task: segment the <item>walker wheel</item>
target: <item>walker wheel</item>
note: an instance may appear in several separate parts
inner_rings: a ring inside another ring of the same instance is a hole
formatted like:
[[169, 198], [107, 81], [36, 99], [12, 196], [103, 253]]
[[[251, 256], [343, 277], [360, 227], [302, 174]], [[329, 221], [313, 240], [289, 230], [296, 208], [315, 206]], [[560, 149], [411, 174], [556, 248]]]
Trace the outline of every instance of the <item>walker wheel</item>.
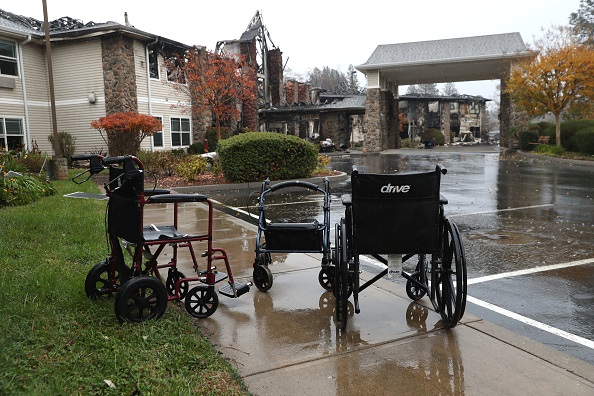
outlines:
[[[170, 267], [166, 281], [166, 287], [168, 294], [172, 296], [176, 296], [175, 285], [179, 280], [185, 278], [185, 275], [181, 272]], [[186, 295], [188, 291], [189, 287], [189, 282], [185, 281], [179, 284], [179, 299], [183, 299]]]
[[166, 288], [161, 281], [151, 276], [142, 275], [134, 277], [125, 283], [115, 299], [115, 311], [116, 315], [120, 321], [135, 322], [142, 322], [148, 320], [158, 320], [165, 312], [168, 300]]
[[185, 308], [190, 315], [196, 318], [204, 318], [208, 317], [214, 313], [218, 307], [218, 296], [214, 290], [214, 286], [206, 286], [201, 285], [191, 288], [185, 298]]
[[270, 270], [267, 266], [261, 265], [255, 265], [253, 272], [253, 277], [254, 283], [259, 290], [265, 292], [271, 288], [273, 283], [273, 278], [272, 274]]

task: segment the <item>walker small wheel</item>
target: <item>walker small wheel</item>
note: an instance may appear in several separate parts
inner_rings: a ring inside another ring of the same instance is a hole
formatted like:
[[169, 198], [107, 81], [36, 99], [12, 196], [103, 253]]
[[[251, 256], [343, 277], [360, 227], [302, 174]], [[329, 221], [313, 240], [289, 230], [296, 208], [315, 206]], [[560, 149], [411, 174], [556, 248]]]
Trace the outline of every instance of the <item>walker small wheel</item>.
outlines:
[[[406, 286], [406, 292], [408, 296], [411, 300], [416, 301], [420, 299], [425, 296], [426, 290], [422, 288], [418, 285], [407, 279]], [[416, 271], [411, 274], [411, 276], [413, 279], [423, 284], [419, 271]]]
[[134, 277], [125, 283], [115, 299], [115, 312], [117, 317], [120, 321], [135, 322], [142, 322], [148, 320], [158, 320], [164, 313], [168, 302], [167, 291], [161, 281], [151, 276], [142, 275]]
[[[176, 295], [175, 286], [177, 282], [181, 279], [185, 278], [185, 275], [181, 272], [170, 267], [166, 281], [166, 288], [169, 295], [174, 296]], [[186, 295], [188, 291], [189, 287], [189, 282], [185, 281], [179, 284], [179, 299], [183, 299]]]
[[319, 273], [318, 279], [319, 283], [324, 289], [329, 291], [333, 290], [333, 286], [332, 286], [335, 275], [335, 268], [332, 266], [325, 266], [323, 267], [322, 267]]
[[273, 283], [273, 278], [272, 274], [270, 270], [267, 266], [263, 265], [255, 265], [253, 272], [253, 277], [254, 283], [259, 290], [265, 292], [271, 288]]
[[[109, 277], [109, 265], [108, 261], [101, 261], [90, 269], [85, 280], [85, 292], [88, 298], [92, 300], [103, 299], [109, 299], [115, 291], [112, 287]], [[123, 267], [121, 266], [116, 266], [115, 276], [116, 278], [116, 285], [118, 289], [121, 285], [121, 284], [128, 280], [129, 276], [126, 269], [121, 268], [119, 272], [117, 267]]]
[[204, 318], [208, 317], [214, 313], [218, 307], [218, 296], [214, 290], [214, 286], [207, 286], [199, 285], [190, 289], [185, 298], [185, 308], [190, 315], [196, 318]]

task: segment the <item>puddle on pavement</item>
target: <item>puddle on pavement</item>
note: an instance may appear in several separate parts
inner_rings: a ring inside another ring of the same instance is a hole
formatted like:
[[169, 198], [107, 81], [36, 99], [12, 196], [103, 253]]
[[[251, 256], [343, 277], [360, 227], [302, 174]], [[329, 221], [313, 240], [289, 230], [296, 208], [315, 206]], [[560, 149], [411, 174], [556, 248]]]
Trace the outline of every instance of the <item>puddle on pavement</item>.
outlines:
[[529, 243], [534, 241], [534, 237], [530, 235], [518, 233], [505, 232], [491, 233], [483, 232], [485, 233], [480, 232], [478, 233], [469, 233], [465, 234], [466, 238], [473, 240], [488, 240], [495, 241], [499, 244], [508, 245], [520, 245]]

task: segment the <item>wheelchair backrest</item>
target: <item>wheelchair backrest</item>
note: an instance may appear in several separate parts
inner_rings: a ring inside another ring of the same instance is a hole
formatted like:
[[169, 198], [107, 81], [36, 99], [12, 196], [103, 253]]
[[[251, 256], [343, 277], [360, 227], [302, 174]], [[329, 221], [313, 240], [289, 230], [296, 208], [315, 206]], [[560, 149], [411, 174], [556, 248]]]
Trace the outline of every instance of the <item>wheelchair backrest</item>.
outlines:
[[434, 172], [403, 174], [361, 174], [354, 168], [351, 176], [352, 192], [352, 217], [353, 249], [360, 254], [385, 254], [432, 253], [437, 245], [440, 216], [440, 177], [442, 169], [439, 165]]
[[108, 186], [111, 190], [111, 194], [108, 203], [108, 232], [112, 235], [122, 238], [132, 243], [139, 243], [142, 237], [142, 209], [140, 200], [140, 196], [143, 192], [144, 180], [142, 171], [138, 170], [134, 172], [129, 169], [126, 166], [120, 167], [113, 166], [109, 168], [109, 177], [110, 181]]

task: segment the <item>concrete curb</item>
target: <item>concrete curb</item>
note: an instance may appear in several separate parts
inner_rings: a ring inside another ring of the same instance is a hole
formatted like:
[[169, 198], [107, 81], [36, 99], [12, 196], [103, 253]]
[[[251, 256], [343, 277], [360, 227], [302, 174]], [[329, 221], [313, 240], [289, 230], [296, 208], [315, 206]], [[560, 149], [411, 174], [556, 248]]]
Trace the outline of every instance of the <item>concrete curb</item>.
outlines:
[[[260, 182], [242, 183], [224, 184], [210, 185], [198, 186], [176, 187], [171, 189], [179, 193], [192, 193], [214, 191], [237, 190], [241, 190], [246, 189], [259, 191], [262, 183], [260, 180]], [[340, 172], [340, 174], [327, 177], [331, 181], [342, 181], [348, 179], [349, 175], [344, 172]], [[314, 184], [321, 183], [327, 176], [321, 176], [319, 177], [315, 177], [303, 179], [298, 179], [301, 181], [309, 182]], [[282, 181], [271, 181], [271, 185], [277, 183]]]

